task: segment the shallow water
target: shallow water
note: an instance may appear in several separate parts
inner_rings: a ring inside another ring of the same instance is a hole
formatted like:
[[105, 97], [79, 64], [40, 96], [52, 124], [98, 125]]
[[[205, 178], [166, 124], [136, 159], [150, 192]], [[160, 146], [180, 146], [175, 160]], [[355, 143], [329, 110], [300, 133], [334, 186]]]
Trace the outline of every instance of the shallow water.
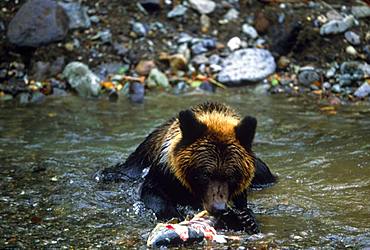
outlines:
[[[172, 116], [182, 109], [206, 100], [205, 96], [174, 97], [166, 95], [147, 98], [145, 105], [132, 105], [125, 100], [114, 103], [103, 101], [88, 101], [73, 97], [50, 99], [42, 105], [30, 107], [17, 107], [1, 106], [0, 114], [0, 247], [15, 246], [23, 248], [115, 247], [128, 248], [145, 248], [146, 235], [155, 224], [151, 218], [135, 214], [132, 206], [134, 190], [130, 189], [129, 184], [115, 183], [103, 185], [96, 182], [92, 176], [97, 170], [123, 160], [153, 128]], [[353, 105], [339, 108], [337, 115], [328, 115], [320, 111], [320, 107], [315, 102], [302, 99], [273, 96], [257, 96], [247, 93], [226, 93], [208, 98], [230, 104], [242, 114], [251, 114], [258, 118], [259, 125], [254, 150], [279, 176], [279, 182], [271, 188], [251, 193], [250, 200], [260, 222], [263, 234], [250, 238], [238, 232], [243, 240], [228, 242], [231, 247], [244, 246], [288, 248], [301, 248], [320, 247], [331, 248], [354, 247], [370, 247], [370, 108], [368, 104]], [[214, 248], [228, 248], [223, 245], [213, 245]]]

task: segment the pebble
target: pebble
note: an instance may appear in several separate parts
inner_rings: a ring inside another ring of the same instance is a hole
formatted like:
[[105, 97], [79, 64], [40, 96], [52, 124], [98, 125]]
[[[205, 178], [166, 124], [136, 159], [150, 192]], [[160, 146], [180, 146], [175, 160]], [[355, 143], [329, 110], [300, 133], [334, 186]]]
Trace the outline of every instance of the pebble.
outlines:
[[64, 10], [55, 1], [49, 0], [30, 0], [23, 4], [9, 24], [7, 34], [9, 42], [20, 47], [37, 47], [62, 40], [66, 37], [68, 31], [69, 25], [68, 17]]
[[364, 83], [355, 91], [354, 95], [359, 98], [363, 98], [370, 95], [370, 84], [366, 82]]
[[230, 39], [227, 43], [227, 47], [232, 51], [236, 50], [240, 48], [242, 43], [241, 39], [238, 37], [234, 37]]
[[230, 85], [240, 85], [244, 83], [253, 82], [257, 82], [262, 80], [268, 76], [275, 72], [276, 66], [275, 60], [269, 51], [264, 49], [252, 48], [248, 48], [235, 51], [226, 58], [223, 63], [223, 68], [218, 75], [218, 81], [225, 84]]
[[356, 50], [353, 46], [347, 46], [345, 50], [347, 54], [351, 55], [352, 56], [357, 56], [358, 52]]
[[370, 7], [366, 6], [353, 6], [351, 10], [352, 14], [356, 17], [359, 18], [365, 18], [370, 17]]
[[340, 93], [342, 90], [341, 86], [338, 84], [336, 84], [331, 87], [333, 88], [331, 88], [334, 93]]
[[65, 68], [63, 72], [63, 76], [67, 81], [72, 88], [74, 88], [81, 97], [87, 97], [98, 96], [101, 88], [100, 83], [100, 79], [84, 64], [80, 62], [70, 62]]
[[146, 83], [149, 89], [150, 88], [161, 87], [161, 88], [168, 89], [170, 86], [167, 76], [158, 69], [157, 68], [153, 68], [150, 72], [150, 73], [147, 79]]
[[281, 56], [278, 61], [278, 68], [281, 69], [286, 69], [290, 64], [291, 63], [289, 58], [285, 56]]
[[320, 35], [324, 36], [327, 35], [342, 33], [344, 32], [355, 25], [357, 22], [355, 18], [351, 15], [350, 15], [341, 20], [334, 20], [330, 21], [322, 26], [320, 29]]
[[109, 29], [106, 29], [99, 31], [96, 36], [97, 37], [100, 39], [103, 44], [112, 43], [112, 34], [110, 30]]
[[203, 54], [199, 55], [198, 55], [192, 58], [192, 60], [191, 60], [194, 65], [198, 66], [202, 64], [207, 64], [209, 61], [207, 57]]
[[329, 90], [331, 88], [331, 84], [329, 82], [325, 82], [322, 84], [322, 88], [325, 90]]
[[239, 10], [238, 12], [235, 8], [231, 8], [224, 16], [223, 19], [229, 21], [235, 20], [238, 19], [239, 15]]
[[211, 24], [211, 20], [207, 15], [203, 14], [202, 14], [200, 18], [201, 30], [203, 33], [207, 33], [209, 31]]
[[193, 54], [196, 55], [207, 52], [212, 49], [216, 48], [216, 39], [212, 38], [206, 38], [194, 44], [193, 45], [191, 48]]
[[243, 24], [242, 27], [242, 32], [248, 36], [249, 38], [256, 39], [258, 36], [258, 34], [255, 28], [252, 26], [248, 24]]
[[196, 10], [201, 14], [208, 14], [212, 13], [215, 9], [216, 8], [216, 4], [214, 1], [208, 0], [189, 0], [189, 2], [190, 6]]
[[132, 25], [132, 31], [140, 37], [142, 37], [146, 36], [147, 32], [147, 30], [144, 24], [139, 22], [133, 22]]
[[359, 45], [361, 43], [360, 36], [356, 34], [357, 33], [350, 31], [346, 31], [344, 35], [346, 40], [351, 44], [354, 45]]
[[137, 65], [135, 68], [135, 70], [138, 74], [142, 76], [146, 76], [149, 75], [150, 71], [154, 68], [156, 67], [155, 62], [152, 60], [141, 60]]
[[32, 103], [39, 104], [44, 102], [46, 98], [46, 97], [43, 93], [36, 91], [38, 92], [33, 92], [31, 98], [29, 102]]
[[129, 98], [131, 102], [138, 103], [143, 103], [145, 94], [145, 89], [144, 85], [138, 82], [131, 82], [129, 88]]
[[326, 78], [331, 78], [335, 76], [336, 72], [336, 68], [334, 67], [332, 67], [328, 70], [327, 71], [325, 75]]
[[181, 4], [180, 4], [176, 6], [169, 12], [168, 11], [167, 17], [169, 18], [173, 18], [177, 17], [184, 16], [188, 9], [188, 8]]
[[302, 67], [298, 75], [298, 82], [303, 85], [307, 87], [316, 82], [321, 80], [321, 75], [317, 72], [315, 68], [311, 67]]
[[58, 4], [62, 7], [68, 16], [69, 20], [69, 29], [79, 29], [81, 28], [86, 29], [91, 27], [91, 21], [87, 13], [88, 9], [87, 7], [83, 6], [78, 2], [68, 2], [70, 3], [59, 2]]

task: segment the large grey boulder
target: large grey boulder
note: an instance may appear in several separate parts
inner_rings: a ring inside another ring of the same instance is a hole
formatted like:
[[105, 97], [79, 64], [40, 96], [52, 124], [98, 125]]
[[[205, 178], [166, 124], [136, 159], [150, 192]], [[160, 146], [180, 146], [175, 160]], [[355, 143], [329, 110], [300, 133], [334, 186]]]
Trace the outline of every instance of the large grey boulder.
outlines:
[[28, 0], [18, 11], [11, 21], [8, 27], [7, 36], [10, 43], [22, 47], [32, 47], [36, 48], [57, 41], [63, 40], [67, 34], [69, 26], [69, 21], [68, 17], [62, 8], [55, 1], [49, 0]]
[[276, 66], [275, 60], [269, 51], [264, 49], [252, 48], [248, 48], [235, 51], [226, 58], [223, 63], [223, 67], [218, 76], [218, 81], [227, 85], [234, 86], [239, 85], [250, 82], [256, 82], [260, 81], [264, 79], [270, 75], [275, 72]]

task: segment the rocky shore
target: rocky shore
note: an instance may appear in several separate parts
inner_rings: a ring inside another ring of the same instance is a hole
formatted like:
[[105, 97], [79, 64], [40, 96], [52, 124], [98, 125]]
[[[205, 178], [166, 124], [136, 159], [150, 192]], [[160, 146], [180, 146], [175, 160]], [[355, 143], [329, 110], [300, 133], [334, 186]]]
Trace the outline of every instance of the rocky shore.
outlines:
[[146, 91], [164, 91], [176, 95], [207, 94], [233, 87], [243, 88], [253, 86], [265, 94], [308, 95], [327, 100], [331, 104], [370, 100], [370, 9], [368, 1], [353, 1], [237, 0], [214, 1], [208, 0], [145, 0], [137, 1], [115, 0], [109, 1], [39, 0], [17, 1], [5, 0], [0, 2], [0, 102], [14, 101], [23, 104], [43, 102], [49, 95], [60, 96], [76, 94], [84, 98], [108, 98], [111, 102], [123, 97], [137, 103], [144, 102]]

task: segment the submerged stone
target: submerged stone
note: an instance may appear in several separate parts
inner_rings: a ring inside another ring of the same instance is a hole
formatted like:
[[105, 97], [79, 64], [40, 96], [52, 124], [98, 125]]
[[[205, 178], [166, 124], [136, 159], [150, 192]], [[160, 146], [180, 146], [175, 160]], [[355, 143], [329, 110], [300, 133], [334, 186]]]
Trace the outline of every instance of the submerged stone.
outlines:
[[218, 76], [218, 81], [225, 84], [233, 86], [234, 85], [240, 85], [244, 83], [251, 82], [257, 82], [262, 80], [271, 74], [275, 72], [276, 66], [275, 60], [269, 51], [264, 49], [250, 48], [235, 51], [226, 58], [223, 63], [223, 68]]

